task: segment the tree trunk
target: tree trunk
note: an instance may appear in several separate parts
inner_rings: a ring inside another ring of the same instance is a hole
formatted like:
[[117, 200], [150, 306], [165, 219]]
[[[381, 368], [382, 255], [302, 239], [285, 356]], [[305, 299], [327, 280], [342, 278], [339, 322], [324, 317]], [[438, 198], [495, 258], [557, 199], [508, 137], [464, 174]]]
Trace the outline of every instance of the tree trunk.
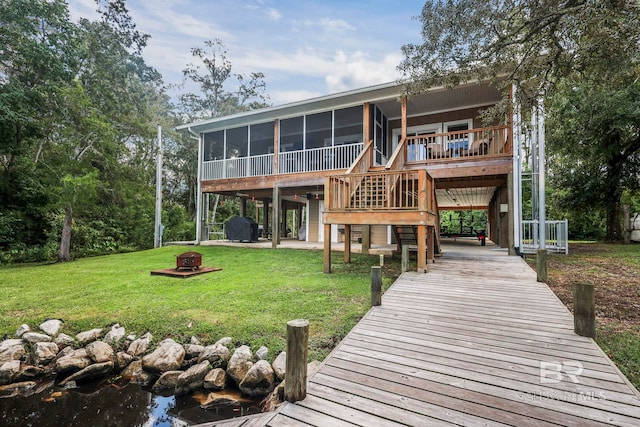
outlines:
[[623, 172], [623, 162], [618, 155], [616, 158], [610, 159], [607, 166], [605, 198], [604, 200], [606, 207], [606, 241], [611, 242], [620, 241], [622, 237], [620, 219], [621, 210], [620, 206], [622, 193], [621, 189]]
[[58, 253], [58, 262], [66, 262], [71, 260], [70, 253], [70, 245], [72, 229], [72, 211], [71, 207], [65, 208], [65, 212], [62, 231], [61, 236], [60, 245]]
[[623, 207], [623, 239], [625, 244], [631, 244], [630, 236], [631, 238], [631, 228], [630, 207], [627, 203]]

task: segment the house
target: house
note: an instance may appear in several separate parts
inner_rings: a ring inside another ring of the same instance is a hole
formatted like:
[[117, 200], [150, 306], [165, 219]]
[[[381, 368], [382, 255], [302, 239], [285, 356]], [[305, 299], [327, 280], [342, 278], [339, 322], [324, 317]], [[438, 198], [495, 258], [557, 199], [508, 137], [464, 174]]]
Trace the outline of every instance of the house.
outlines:
[[[514, 253], [520, 216], [514, 204], [514, 148], [512, 116], [486, 127], [480, 120], [480, 111], [499, 102], [506, 96], [489, 82], [468, 83], [454, 88], [434, 87], [424, 94], [407, 98], [402, 96], [402, 85], [389, 83], [179, 126], [199, 140], [199, 218], [207, 218], [205, 198], [212, 194], [240, 196], [246, 213], [246, 200], [255, 200], [260, 207], [258, 222], [265, 236], [271, 236], [274, 248], [288, 231], [286, 224], [295, 224], [291, 231], [308, 241], [325, 242], [325, 272], [331, 269], [331, 243], [343, 241], [345, 245], [345, 260], [349, 260], [352, 241], [361, 241], [364, 251], [374, 244], [410, 244], [418, 247], [418, 270], [424, 270], [439, 250], [439, 212], [443, 210], [481, 209], [488, 212], [487, 234], [492, 241]], [[207, 239], [206, 220], [198, 223], [198, 240]]]

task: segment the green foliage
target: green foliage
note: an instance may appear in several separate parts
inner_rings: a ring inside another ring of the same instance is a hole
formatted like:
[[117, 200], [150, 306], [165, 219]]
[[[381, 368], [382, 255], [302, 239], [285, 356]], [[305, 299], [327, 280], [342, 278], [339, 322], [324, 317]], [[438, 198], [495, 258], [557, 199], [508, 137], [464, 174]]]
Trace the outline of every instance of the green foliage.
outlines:
[[440, 211], [440, 221], [441, 233], [452, 234], [475, 234], [481, 231], [487, 231], [487, 213], [483, 210], [464, 210], [460, 211]]

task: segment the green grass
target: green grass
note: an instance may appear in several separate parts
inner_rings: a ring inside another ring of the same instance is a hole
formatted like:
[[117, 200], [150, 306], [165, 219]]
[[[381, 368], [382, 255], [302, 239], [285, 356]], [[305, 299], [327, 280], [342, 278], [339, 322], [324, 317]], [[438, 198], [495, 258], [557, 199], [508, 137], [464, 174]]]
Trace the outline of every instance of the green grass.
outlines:
[[[126, 328], [127, 332], [139, 335], [148, 331], [153, 333], [155, 343], [168, 336], [184, 344], [194, 334], [204, 343], [212, 343], [224, 336], [231, 336], [236, 344], [249, 344], [254, 351], [263, 344], [270, 348], [272, 356], [286, 347], [286, 322], [300, 317], [310, 321], [310, 359], [323, 359], [369, 308], [370, 298], [370, 267], [380, 262], [377, 256], [353, 255], [351, 264], [343, 264], [340, 254], [334, 255], [334, 274], [322, 274], [322, 252], [280, 249], [275, 250], [226, 247], [197, 247], [197, 251], [203, 254], [203, 266], [221, 267], [222, 271], [181, 279], [150, 275], [150, 270], [174, 267], [176, 255], [194, 248], [173, 246], [147, 251], [82, 259], [70, 263], [43, 265], [24, 265], [0, 268], [0, 334], [13, 335], [20, 324], [26, 323], [34, 327], [47, 318], [59, 318], [65, 321], [63, 333], [71, 334], [97, 327], [107, 327], [117, 322]], [[388, 260], [384, 268], [385, 286], [389, 286], [399, 269], [399, 260]]]

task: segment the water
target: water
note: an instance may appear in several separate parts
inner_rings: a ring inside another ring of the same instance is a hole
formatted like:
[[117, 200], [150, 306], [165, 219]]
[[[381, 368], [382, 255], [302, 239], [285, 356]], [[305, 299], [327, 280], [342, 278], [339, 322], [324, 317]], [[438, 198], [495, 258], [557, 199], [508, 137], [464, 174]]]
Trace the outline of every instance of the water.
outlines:
[[52, 386], [41, 392], [28, 397], [0, 398], [0, 425], [4, 427], [73, 427], [77, 426], [106, 427], [134, 427], [139, 426], [178, 427], [201, 423], [210, 422], [261, 412], [258, 401], [244, 400], [237, 391], [223, 391], [224, 395], [240, 401], [236, 404], [223, 404], [210, 409], [202, 409], [199, 404], [205, 401], [209, 393], [204, 391], [185, 396], [163, 396], [155, 394], [135, 384], [120, 384], [102, 381], [83, 385], [78, 389], [66, 390]]

